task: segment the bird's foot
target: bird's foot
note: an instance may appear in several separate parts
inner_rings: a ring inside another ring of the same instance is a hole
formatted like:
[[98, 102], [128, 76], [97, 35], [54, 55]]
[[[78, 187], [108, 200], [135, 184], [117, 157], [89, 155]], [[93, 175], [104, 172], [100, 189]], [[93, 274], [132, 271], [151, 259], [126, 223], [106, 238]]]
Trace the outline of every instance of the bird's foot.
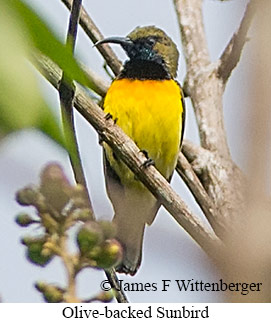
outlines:
[[152, 165], [154, 166], [155, 165], [154, 161], [150, 158], [149, 159], [148, 152], [145, 150], [140, 150], [140, 152], [144, 154], [144, 156], [148, 159], [142, 164], [143, 165], [141, 166], [146, 168]]
[[117, 123], [118, 119], [119, 118], [112, 119], [114, 118], [113, 117], [110, 113], [107, 113], [105, 116], [105, 120], [108, 120], [113, 119], [113, 121], [115, 125]]
[[112, 115], [109, 113], [108, 112], [105, 116], [106, 121], [107, 120], [112, 119]]
[[148, 158], [142, 165], [142, 167], [146, 168], [150, 166], [154, 166], [155, 164], [155, 162], [150, 158]]

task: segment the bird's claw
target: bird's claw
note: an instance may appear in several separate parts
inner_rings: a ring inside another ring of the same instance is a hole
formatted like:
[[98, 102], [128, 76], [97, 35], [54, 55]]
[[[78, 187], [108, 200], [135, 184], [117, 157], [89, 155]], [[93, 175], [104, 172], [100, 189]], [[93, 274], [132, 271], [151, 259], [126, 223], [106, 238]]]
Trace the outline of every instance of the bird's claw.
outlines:
[[141, 165], [146, 168], [150, 166], [154, 166], [155, 164], [155, 162], [150, 158], [149, 158]]
[[112, 115], [109, 113], [108, 112], [105, 116], [106, 121], [107, 120], [112, 119]]
[[147, 160], [143, 162], [142, 167], [146, 167], [145, 168], [150, 166], [153, 165], [153, 166], [155, 165], [154, 161], [150, 158], [149, 159], [148, 152], [145, 150], [140, 150], [140, 152], [144, 154], [144, 155], [147, 159]]

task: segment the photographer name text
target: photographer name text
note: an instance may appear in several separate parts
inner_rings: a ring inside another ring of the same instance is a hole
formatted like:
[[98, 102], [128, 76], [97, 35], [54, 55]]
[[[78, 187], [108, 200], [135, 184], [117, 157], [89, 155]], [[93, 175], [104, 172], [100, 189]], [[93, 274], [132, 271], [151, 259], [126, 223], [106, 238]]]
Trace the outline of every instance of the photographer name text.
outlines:
[[[216, 282], [205, 282], [201, 280], [188, 279], [174, 280], [164, 279], [159, 282], [148, 282], [144, 283], [138, 282], [126, 282], [123, 280], [119, 280], [120, 285], [120, 289], [124, 291], [137, 292], [153, 292], [157, 291], [166, 292], [172, 288], [174, 288], [181, 292], [236, 292], [242, 295], [247, 295], [251, 292], [260, 292], [262, 287], [262, 282], [226, 282], [221, 279]], [[106, 280], [103, 280], [100, 285], [102, 290], [107, 291], [111, 289], [110, 281]]]

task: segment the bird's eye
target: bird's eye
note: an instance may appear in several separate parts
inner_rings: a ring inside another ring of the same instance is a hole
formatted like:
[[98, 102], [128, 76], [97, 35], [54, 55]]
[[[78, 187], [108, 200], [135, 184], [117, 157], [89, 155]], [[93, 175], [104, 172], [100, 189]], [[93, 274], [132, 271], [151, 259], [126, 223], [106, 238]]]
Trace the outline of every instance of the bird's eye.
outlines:
[[152, 46], [156, 43], [156, 41], [153, 37], [149, 37], [148, 39], [148, 43], [151, 47]]

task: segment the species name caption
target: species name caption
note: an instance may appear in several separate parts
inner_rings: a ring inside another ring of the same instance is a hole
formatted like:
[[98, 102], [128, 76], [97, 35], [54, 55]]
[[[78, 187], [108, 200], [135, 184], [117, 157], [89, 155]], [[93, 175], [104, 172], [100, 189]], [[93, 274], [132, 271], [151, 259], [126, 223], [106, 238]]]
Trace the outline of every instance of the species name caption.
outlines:
[[101, 309], [86, 309], [81, 305], [77, 305], [72, 307], [68, 306], [63, 309], [62, 314], [64, 318], [92, 318], [96, 319], [101, 318], [120, 318], [131, 319], [138, 318], [136, 319], [145, 318], [205, 318], [209, 318], [209, 306], [202, 307], [188, 306], [182, 306], [178, 309], [175, 308], [173, 309], [166, 308], [162, 306], [154, 307], [156, 306], [147, 306], [145, 310], [139, 309], [133, 309], [133, 306], [130, 305], [123, 309], [113, 309], [106, 305]]
[[[173, 289], [182, 292], [233, 292], [238, 293], [244, 296], [248, 295], [251, 292], [261, 292], [262, 286], [263, 284], [260, 282], [226, 282], [221, 279], [216, 282], [205, 282], [201, 280], [186, 279], [184, 280], [163, 280], [159, 283], [155, 282], [150, 283], [150, 282], [145, 283], [137, 282], [124, 282], [124, 280], [119, 280], [119, 284], [120, 288], [119, 290], [133, 292], [153, 292], [157, 291], [162, 292], [166, 292]], [[109, 280], [103, 280], [100, 285], [100, 286], [103, 291], [107, 291], [111, 290], [111, 286]]]

